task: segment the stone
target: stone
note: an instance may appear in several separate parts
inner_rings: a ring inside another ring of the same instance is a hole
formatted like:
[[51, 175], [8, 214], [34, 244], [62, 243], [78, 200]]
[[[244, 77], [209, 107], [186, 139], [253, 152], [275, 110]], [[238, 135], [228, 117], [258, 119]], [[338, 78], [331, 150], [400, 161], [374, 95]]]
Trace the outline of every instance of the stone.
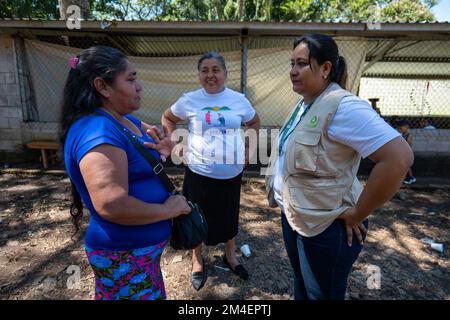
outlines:
[[178, 255], [174, 256], [172, 260], [172, 264], [181, 262], [183, 260], [183, 256], [181, 255]]
[[19, 246], [19, 241], [13, 240], [11, 240], [7, 242], [7, 246], [12, 247]]
[[403, 201], [407, 199], [408, 198], [407, 194], [403, 191], [398, 191], [397, 195], [396, 195], [399, 199]]
[[232, 296], [236, 291], [236, 289], [225, 284], [221, 285], [222, 286], [217, 287], [218, 293], [219, 291], [221, 295], [225, 297], [225, 299], [226, 299]]
[[349, 295], [350, 299], [355, 300], [360, 300], [360, 294], [356, 292], [350, 292]]

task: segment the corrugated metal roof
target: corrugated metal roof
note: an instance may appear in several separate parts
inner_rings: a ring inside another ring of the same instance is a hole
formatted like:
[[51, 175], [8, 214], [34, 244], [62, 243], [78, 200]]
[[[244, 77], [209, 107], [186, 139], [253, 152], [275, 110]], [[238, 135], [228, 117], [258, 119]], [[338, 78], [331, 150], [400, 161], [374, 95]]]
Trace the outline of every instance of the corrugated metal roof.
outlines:
[[429, 40], [417, 41], [398, 41], [388, 40], [370, 41], [366, 60], [369, 61], [382, 54], [382, 58], [378, 61], [419, 62], [450, 62], [450, 39], [447, 41], [434, 40], [430, 41]]
[[372, 77], [395, 78], [422, 79], [450, 79], [450, 63], [428, 63], [406, 62], [377, 62], [364, 72], [364, 77]]
[[132, 52], [136, 56], [184, 56], [201, 54], [209, 50], [221, 52], [236, 51], [240, 50], [239, 37], [214, 37], [176, 36], [136, 36], [119, 35], [114, 36], [114, 40], [125, 47], [128, 52]]
[[187, 56], [202, 54], [207, 51], [228, 52], [241, 50], [238, 36], [217, 37], [181, 36], [143, 36], [125, 35], [121, 34], [115, 35], [104, 34], [97, 36], [76, 36], [40, 35], [36, 36], [38, 40], [55, 44], [64, 45], [84, 49], [94, 45], [104, 45], [116, 47], [122, 50], [128, 55], [146, 57], [164, 57]]

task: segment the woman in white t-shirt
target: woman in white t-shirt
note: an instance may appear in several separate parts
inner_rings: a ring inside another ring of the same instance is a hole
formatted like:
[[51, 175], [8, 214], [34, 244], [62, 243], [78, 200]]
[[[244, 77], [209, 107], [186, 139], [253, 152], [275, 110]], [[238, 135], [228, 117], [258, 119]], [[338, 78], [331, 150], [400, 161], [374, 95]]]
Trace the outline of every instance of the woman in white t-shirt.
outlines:
[[[224, 263], [236, 274], [245, 281], [248, 277], [248, 272], [236, 259], [234, 238], [238, 232], [239, 209], [242, 172], [248, 157], [240, 130], [242, 123], [248, 129], [259, 130], [260, 120], [253, 107], [243, 94], [232, 90], [226, 87], [227, 71], [224, 58], [216, 52], [208, 52], [201, 57], [198, 62], [198, 76], [202, 88], [185, 94], [163, 113], [162, 122], [163, 126], [167, 133], [171, 134], [176, 128], [176, 124], [182, 121], [188, 121], [189, 135], [187, 154], [183, 156], [187, 163], [183, 186], [183, 194], [190, 200], [199, 204], [204, 212], [208, 225], [208, 236], [205, 241], [205, 245], [215, 245], [219, 243], [225, 243]], [[201, 253], [202, 244], [193, 250], [191, 283], [196, 290], [200, 290], [206, 281], [207, 275]]]
[[[346, 66], [344, 58], [339, 54], [337, 45], [331, 37], [319, 34], [304, 35], [295, 41], [291, 61], [290, 75], [294, 91], [303, 97], [281, 130], [278, 147], [272, 151], [273, 176], [267, 178], [268, 199], [271, 206], [279, 206], [282, 212], [282, 228], [285, 245], [294, 273], [294, 299], [344, 299], [349, 273], [361, 250], [368, 226], [367, 217], [377, 208], [381, 206], [395, 194], [413, 160], [412, 150], [395, 130], [391, 127], [364, 101], [345, 90]], [[376, 163], [363, 190], [356, 176], [361, 156], [370, 158]]]

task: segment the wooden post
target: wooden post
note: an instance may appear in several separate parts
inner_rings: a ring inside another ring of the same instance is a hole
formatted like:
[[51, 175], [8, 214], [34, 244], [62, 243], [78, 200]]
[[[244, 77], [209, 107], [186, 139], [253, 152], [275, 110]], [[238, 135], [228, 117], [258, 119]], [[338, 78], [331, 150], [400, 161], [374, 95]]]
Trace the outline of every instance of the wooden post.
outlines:
[[47, 169], [48, 167], [48, 161], [47, 154], [45, 149], [41, 149], [41, 153], [43, 165], [44, 169]]

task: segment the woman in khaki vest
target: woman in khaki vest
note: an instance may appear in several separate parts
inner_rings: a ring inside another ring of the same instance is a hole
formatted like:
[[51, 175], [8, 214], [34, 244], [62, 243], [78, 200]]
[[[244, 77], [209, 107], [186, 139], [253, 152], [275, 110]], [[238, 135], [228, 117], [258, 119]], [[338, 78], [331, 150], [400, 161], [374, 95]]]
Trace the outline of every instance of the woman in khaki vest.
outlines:
[[[413, 160], [413, 155], [408, 143], [371, 108], [370, 104], [345, 90], [346, 66], [345, 60], [339, 53], [337, 45], [331, 37], [319, 34], [304, 35], [295, 41], [291, 61], [290, 75], [294, 91], [303, 97], [291, 113], [281, 130], [277, 148], [272, 150], [271, 165], [272, 173], [267, 178], [269, 204], [274, 207], [279, 206], [282, 212], [282, 226], [285, 245], [294, 273], [294, 282], [295, 299], [344, 299], [349, 273], [361, 250], [368, 227], [367, 217], [377, 208], [381, 206], [395, 194]], [[376, 163], [363, 190], [356, 176], [361, 157], [370, 159]]]

